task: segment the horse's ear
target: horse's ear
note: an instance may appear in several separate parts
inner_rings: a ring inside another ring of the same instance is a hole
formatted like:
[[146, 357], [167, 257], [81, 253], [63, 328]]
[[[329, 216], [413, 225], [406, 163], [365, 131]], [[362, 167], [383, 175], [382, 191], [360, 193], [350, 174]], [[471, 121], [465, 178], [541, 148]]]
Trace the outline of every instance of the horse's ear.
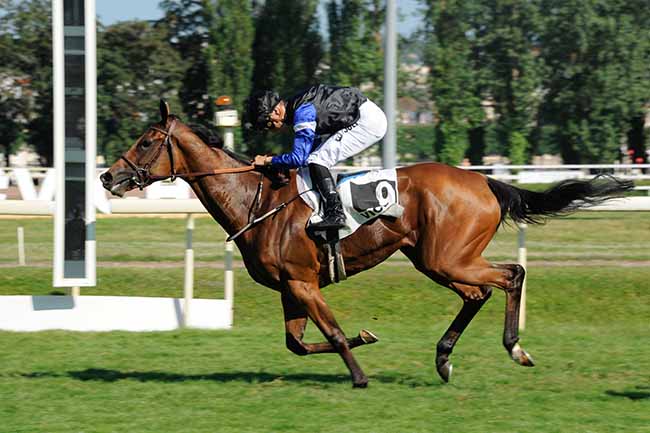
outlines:
[[168, 102], [163, 99], [160, 99], [160, 106], [161, 122], [164, 126], [166, 123], [170, 113], [170, 108]]

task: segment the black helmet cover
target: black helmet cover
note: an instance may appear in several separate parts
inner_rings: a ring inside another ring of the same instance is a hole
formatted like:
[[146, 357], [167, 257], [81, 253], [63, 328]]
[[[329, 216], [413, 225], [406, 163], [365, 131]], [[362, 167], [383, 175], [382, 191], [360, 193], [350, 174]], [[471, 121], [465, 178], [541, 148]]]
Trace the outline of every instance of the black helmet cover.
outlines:
[[268, 130], [272, 125], [270, 119], [270, 115], [274, 108], [281, 100], [280, 96], [275, 92], [268, 90], [254, 94], [248, 98], [246, 110], [247, 114], [247, 122], [250, 122], [255, 129], [260, 130]]

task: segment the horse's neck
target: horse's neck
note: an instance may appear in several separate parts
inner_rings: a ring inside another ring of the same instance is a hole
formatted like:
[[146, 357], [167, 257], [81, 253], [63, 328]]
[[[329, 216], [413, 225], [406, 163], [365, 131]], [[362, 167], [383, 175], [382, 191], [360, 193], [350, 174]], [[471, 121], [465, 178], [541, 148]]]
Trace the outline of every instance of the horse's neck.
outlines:
[[[259, 174], [251, 172], [246, 173], [224, 174], [205, 176], [193, 181], [189, 182], [193, 190], [201, 202], [215, 219], [229, 234], [233, 234], [247, 223], [249, 211], [254, 199]], [[239, 167], [244, 165], [221, 150], [213, 149], [198, 140], [197, 142], [183, 143], [182, 150], [187, 172], [203, 172], [218, 168], [224, 168]]]

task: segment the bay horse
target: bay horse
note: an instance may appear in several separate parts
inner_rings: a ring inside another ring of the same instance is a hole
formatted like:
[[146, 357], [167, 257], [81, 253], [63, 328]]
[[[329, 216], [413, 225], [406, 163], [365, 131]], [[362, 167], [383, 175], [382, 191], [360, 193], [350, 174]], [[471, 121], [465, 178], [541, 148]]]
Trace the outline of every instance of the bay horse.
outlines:
[[[461, 309], [436, 346], [436, 369], [443, 381], [448, 381], [452, 372], [450, 356], [462, 333], [491, 295], [493, 286], [503, 290], [506, 298], [503, 344], [513, 360], [522, 366], [533, 366], [533, 359], [519, 344], [518, 327], [520, 299], [525, 270], [519, 264], [492, 264], [481, 255], [506, 217], [516, 222], [541, 223], [548, 217], [563, 214], [613, 198], [632, 188], [633, 183], [606, 176], [587, 181], [577, 180], [564, 181], [542, 192], [524, 190], [477, 173], [438, 163], [422, 163], [397, 169], [399, 201], [405, 212], [398, 218], [378, 218], [360, 227], [358, 231], [340, 241], [346, 273], [350, 276], [378, 265], [398, 250], [402, 251], [418, 270], [435, 282], [454, 291], [464, 301]], [[249, 222], [251, 212], [261, 215], [283, 203], [289, 203], [284, 210], [254, 226], [235, 240], [248, 272], [255, 281], [281, 293], [286, 335], [286, 347], [296, 355], [338, 353], [350, 371], [353, 387], [367, 387], [368, 379], [353, 356], [351, 349], [378, 341], [372, 333], [362, 330], [356, 338], [346, 338], [320, 291], [330, 283], [326, 255], [308, 235], [305, 228], [312, 211], [302, 200], [292, 200], [298, 195], [295, 170], [290, 172], [290, 183], [278, 188], [269, 176], [261, 177], [248, 160], [222, 148], [210, 147], [199, 133], [171, 114], [167, 102], [160, 101], [161, 121], [147, 129], [120, 159], [101, 175], [103, 187], [121, 197], [129, 190], [171, 177], [183, 177], [213, 218], [232, 236]], [[306, 343], [303, 338], [308, 318], [314, 322], [328, 341], [319, 343]]]

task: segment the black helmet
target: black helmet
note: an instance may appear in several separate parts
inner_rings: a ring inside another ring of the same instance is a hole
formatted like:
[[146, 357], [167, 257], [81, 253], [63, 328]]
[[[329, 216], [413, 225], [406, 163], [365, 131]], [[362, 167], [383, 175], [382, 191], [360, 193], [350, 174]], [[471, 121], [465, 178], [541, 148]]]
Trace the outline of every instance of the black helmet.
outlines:
[[275, 107], [281, 100], [280, 96], [275, 92], [269, 90], [258, 92], [249, 97], [246, 104], [246, 121], [251, 126], [258, 130], [264, 130], [269, 129], [272, 125], [270, 122], [269, 116]]

